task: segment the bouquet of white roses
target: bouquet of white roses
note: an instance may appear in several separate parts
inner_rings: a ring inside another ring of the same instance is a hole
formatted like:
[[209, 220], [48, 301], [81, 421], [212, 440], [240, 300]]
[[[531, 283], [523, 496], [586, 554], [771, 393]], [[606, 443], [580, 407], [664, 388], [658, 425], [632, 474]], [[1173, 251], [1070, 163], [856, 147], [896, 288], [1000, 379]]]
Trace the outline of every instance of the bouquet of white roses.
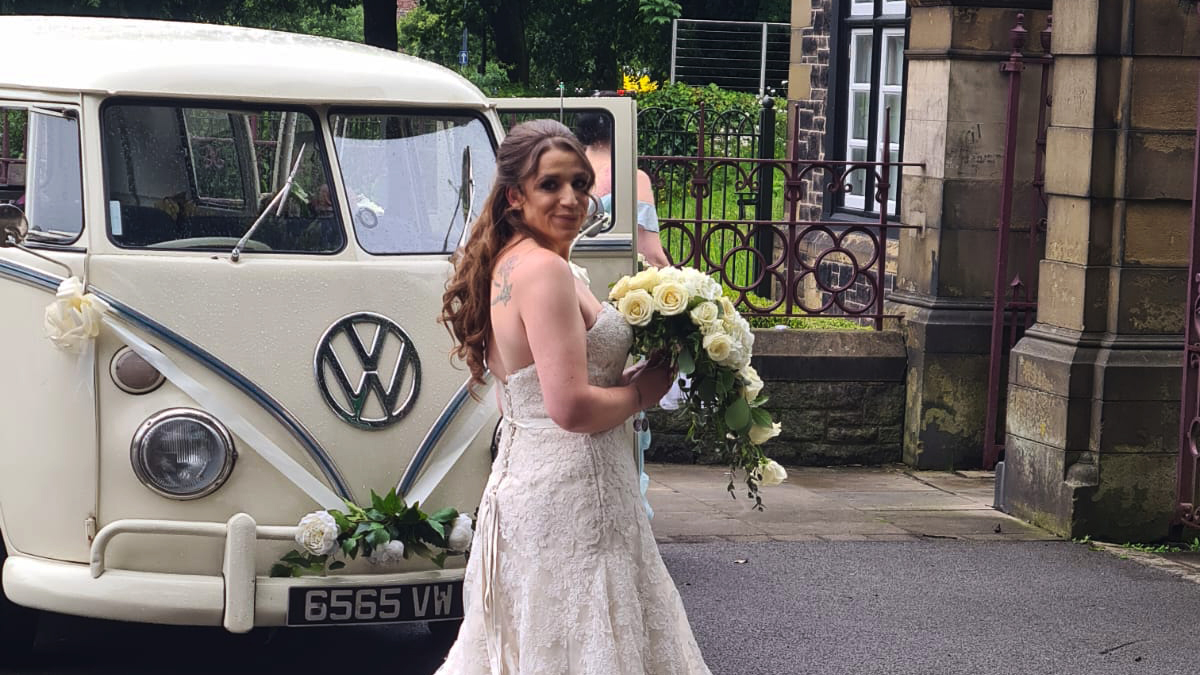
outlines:
[[679, 385], [684, 398], [679, 409], [691, 420], [687, 438], [697, 442], [699, 451], [713, 452], [733, 470], [728, 489], [734, 491], [733, 477], [741, 471], [756, 508], [761, 508], [759, 485], [776, 485], [787, 477], [782, 467], [762, 453], [761, 445], [780, 433], [780, 426], [762, 406], [768, 400], [762, 392], [763, 382], [750, 363], [754, 338], [747, 321], [738, 313], [717, 282], [694, 268], [646, 268], [635, 275], [623, 277], [612, 286], [609, 298], [633, 328], [634, 340], [630, 353], [641, 358], [667, 351], [683, 377]]

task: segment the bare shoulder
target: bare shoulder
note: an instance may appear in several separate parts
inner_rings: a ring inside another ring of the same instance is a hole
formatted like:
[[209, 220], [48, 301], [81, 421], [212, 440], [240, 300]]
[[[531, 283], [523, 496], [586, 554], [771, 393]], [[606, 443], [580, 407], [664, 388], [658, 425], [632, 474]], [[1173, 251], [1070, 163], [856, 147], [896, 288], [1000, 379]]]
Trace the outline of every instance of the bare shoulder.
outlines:
[[535, 246], [517, 249], [506, 253], [498, 260], [493, 276], [492, 305], [507, 305], [513, 300], [514, 292], [519, 294], [534, 291], [546, 284], [557, 285], [560, 279], [572, 277], [567, 262], [552, 252]]
[[648, 173], [641, 169], [637, 170], [636, 189], [638, 200], [654, 204], [654, 193], [652, 180]]

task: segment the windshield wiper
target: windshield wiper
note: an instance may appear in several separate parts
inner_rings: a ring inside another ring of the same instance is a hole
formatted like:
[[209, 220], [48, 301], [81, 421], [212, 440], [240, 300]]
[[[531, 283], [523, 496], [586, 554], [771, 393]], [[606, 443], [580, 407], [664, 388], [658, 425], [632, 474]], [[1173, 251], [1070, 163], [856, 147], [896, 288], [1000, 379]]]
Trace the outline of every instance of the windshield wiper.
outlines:
[[261, 222], [265, 219], [272, 209], [276, 208], [276, 217], [281, 216], [287, 198], [291, 190], [295, 176], [299, 168], [307, 146], [306, 144], [302, 144], [289, 174], [284, 184], [263, 210], [247, 231], [239, 240], [231, 252], [231, 262], [239, 262], [240, 252]]
[[463, 213], [464, 233], [469, 226], [471, 214], [470, 210], [473, 203], [474, 190], [473, 170], [470, 149], [470, 145], [463, 148], [461, 171], [461, 185], [456, 191], [457, 202], [455, 210], [451, 217], [443, 242], [443, 252], [447, 250], [449, 237], [453, 231], [455, 218], [461, 208]]
[[55, 230], [45, 230], [34, 228], [30, 228], [25, 235], [26, 240], [38, 243], [57, 244], [68, 244], [73, 242], [79, 237], [78, 233], [73, 233]]

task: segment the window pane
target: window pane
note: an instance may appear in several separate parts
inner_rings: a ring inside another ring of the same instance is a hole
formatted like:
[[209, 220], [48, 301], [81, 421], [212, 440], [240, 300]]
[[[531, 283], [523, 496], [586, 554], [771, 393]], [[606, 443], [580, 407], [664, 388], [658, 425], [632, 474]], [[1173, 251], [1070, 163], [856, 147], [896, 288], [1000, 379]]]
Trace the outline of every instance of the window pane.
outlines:
[[276, 205], [255, 229], [244, 251], [331, 252], [342, 249], [346, 238], [332, 201], [324, 148], [312, 117], [301, 111], [252, 109], [230, 110], [191, 108], [164, 105], [116, 104], [104, 108], [102, 147], [112, 239], [121, 246], [177, 249], [231, 250], [285, 185], [294, 165], [297, 169], [293, 183], [282, 206]]
[[854, 140], [868, 140], [869, 115], [869, 102], [870, 96], [869, 92], [853, 92], [853, 104], [851, 108], [851, 135]]
[[886, 35], [885, 70], [885, 85], [891, 85], [898, 86], [902, 84], [903, 70], [903, 49], [904, 39], [902, 35]]
[[198, 164], [195, 174], [197, 194], [199, 198], [225, 202], [228, 206], [239, 207], [244, 204], [245, 191], [232, 124], [233, 115], [223, 111], [188, 109], [184, 111], [184, 120], [188, 135], [193, 163]]
[[[889, 188], [888, 197], [889, 201], [895, 202], [899, 180], [899, 167], [892, 167], [889, 171]], [[899, 162], [899, 151], [894, 149], [889, 152], [889, 161], [893, 162]]]
[[873, 37], [871, 33], [855, 33], [853, 41], [854, 83], [861, 84], [871, 84], [871, 69]]
[[[465, 115], [371, 114], [336, 114], [331, 117], [340, 165], [359, 243], [366, 251], [377, 254], [446, 253], [456, 249], [468, 223], [481, 212], [495, 173], [494, 145], [481, 118]], [[463, 209], [464, 194], [470, 194], [469, 210]]]
[[852, 6], [851, 14], [858, 15], [874, 15], [874, 0], [854, 0]]
[[28, 115], [28, 134], [26, 202], [27, 217], [31, 231], [39, 231], [68, 236], [74, 239], [82, 232], [82, 193], [78, 120], [30, 111]]
[[[846, 183], [850, 187], [849, 194], [861, 197], [865, 195], [866, 169], [858, 169], [850, 173], [847, 177]], [[867, 161], [867, 154], [865, 148], [852, 148], [851, 151], [850, 161], [859, 162]]]
[[[901, 115], [902, 109], [901, 94], [897, 93], [886, 93], [883, 97], [885, 111], [889, 111], [890, 129], [891, 139], [896, 140], [901, 136]], [[881, 135], [879, 141], [882, 142], [882, 127], [880, 131]]]

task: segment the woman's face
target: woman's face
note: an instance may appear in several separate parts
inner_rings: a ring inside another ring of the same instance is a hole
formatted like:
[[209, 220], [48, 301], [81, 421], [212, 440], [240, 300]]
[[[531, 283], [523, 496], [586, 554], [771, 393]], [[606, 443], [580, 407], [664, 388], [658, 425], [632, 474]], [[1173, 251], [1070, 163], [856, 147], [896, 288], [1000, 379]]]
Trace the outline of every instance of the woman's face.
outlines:
[[577, 234], [587, 211], [590, 183], [588, 171], [583, 159], [574, 153], [552, 147], [543, 153], [534, 172], [520, 183], [520, 189], [510, 189], [509, 202], [521, 213], [524, 223], [531, 229], [557, 241], [569, 243]]

